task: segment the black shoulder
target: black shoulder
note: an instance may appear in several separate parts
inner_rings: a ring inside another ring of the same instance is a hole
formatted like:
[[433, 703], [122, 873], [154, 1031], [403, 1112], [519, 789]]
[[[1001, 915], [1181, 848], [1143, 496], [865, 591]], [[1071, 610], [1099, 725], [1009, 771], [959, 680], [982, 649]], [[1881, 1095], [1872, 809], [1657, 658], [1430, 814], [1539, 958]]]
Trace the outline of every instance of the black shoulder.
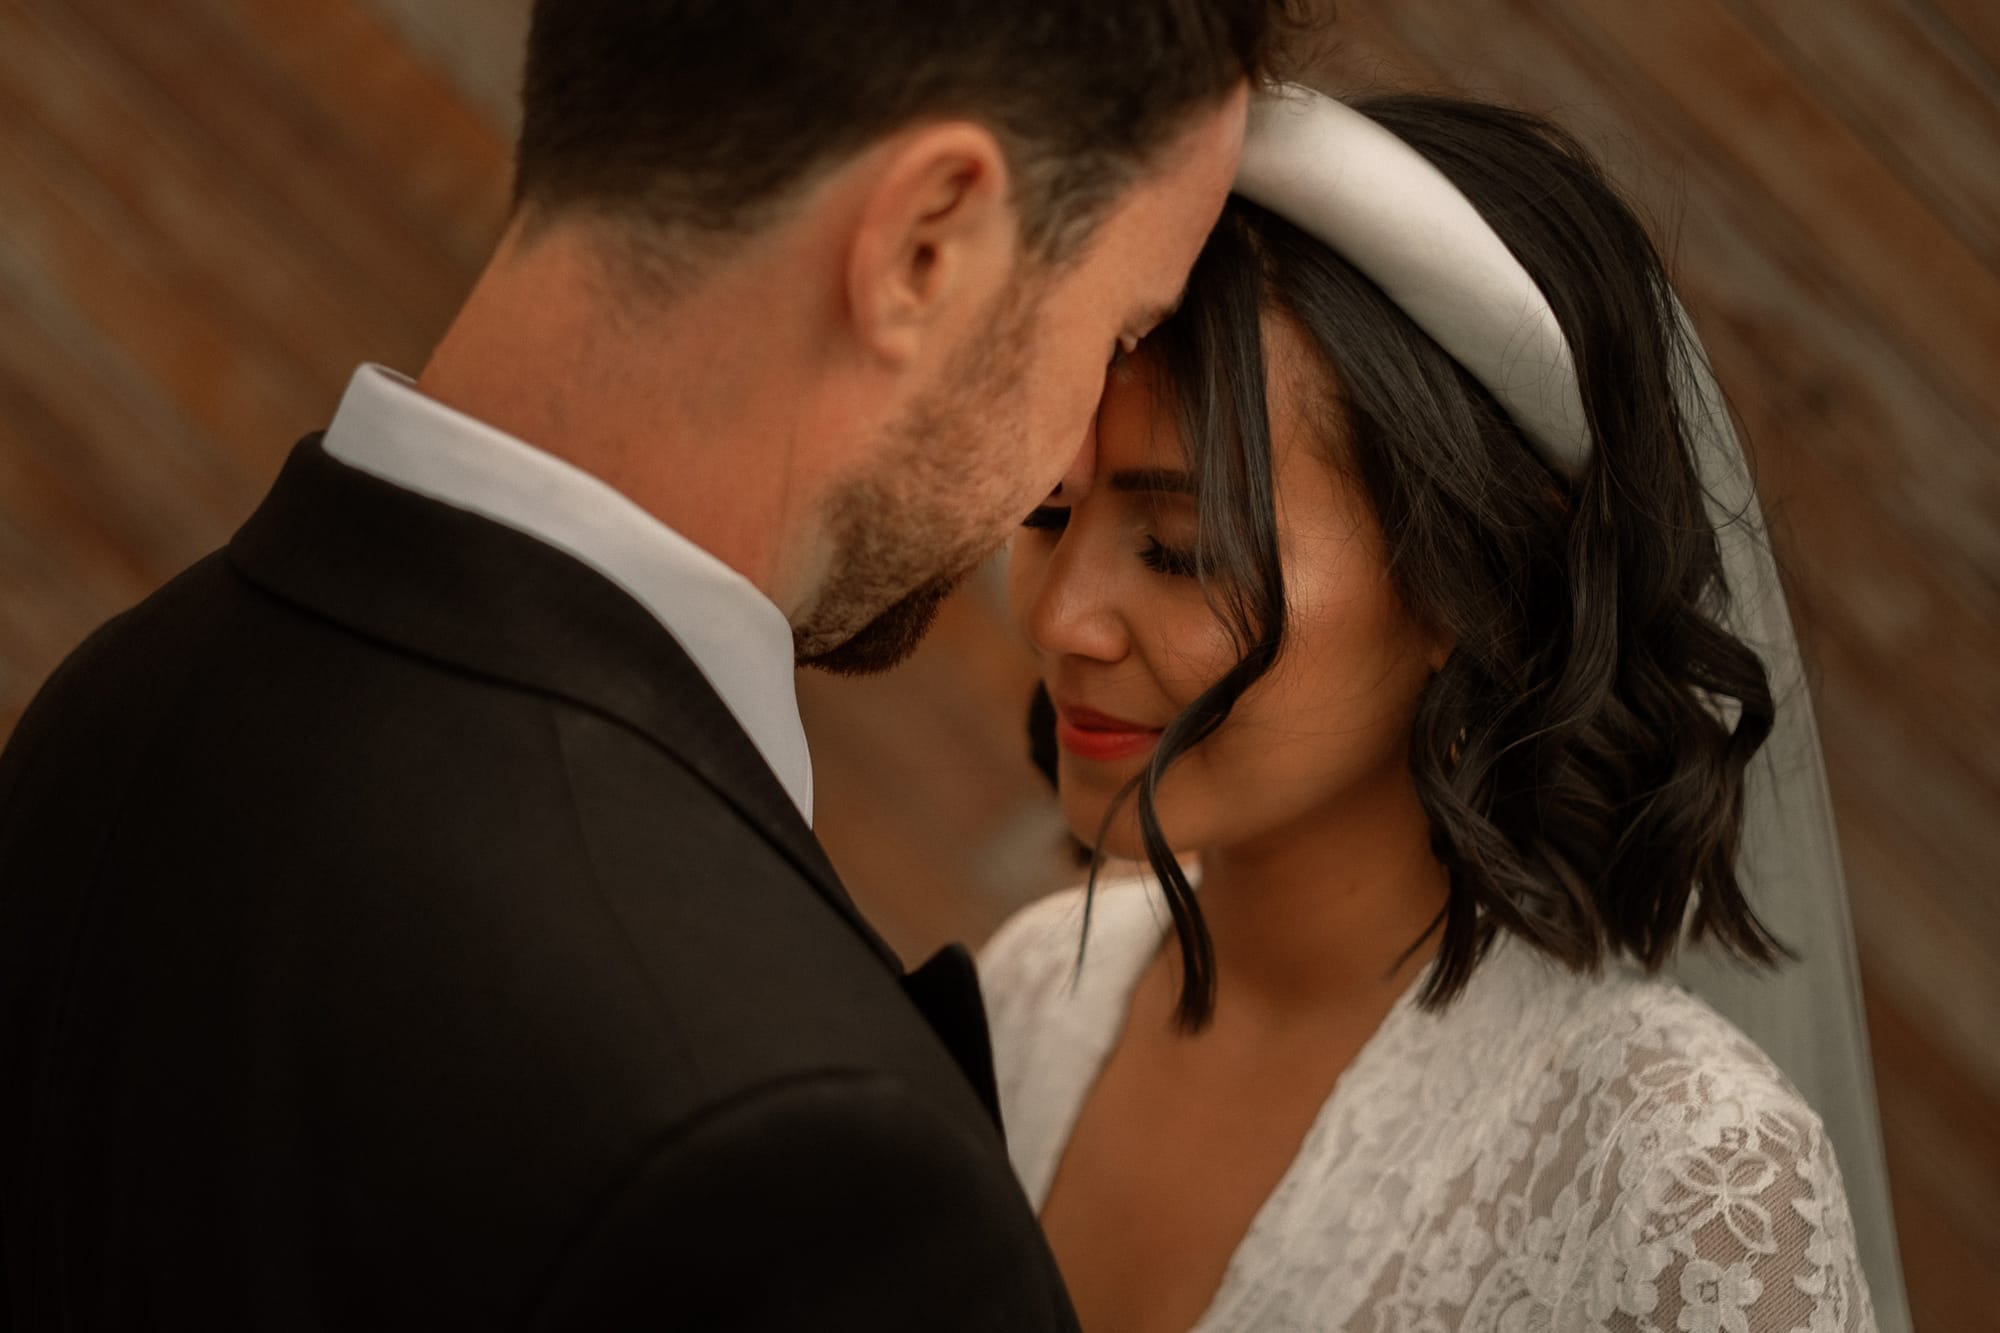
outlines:
[[1005, 1333], [1075, 1327], [1049, 1255], [1018, 1187], [961, 1120], [892, 1075], [834, 1071], [801, 1076], [750, 1091], [677, 1128], [653, 1147], [614, 1191], [552, 1273], [527, 1325], [537, 1331], [651, 1324], [719, 1330], [992, 1330]]

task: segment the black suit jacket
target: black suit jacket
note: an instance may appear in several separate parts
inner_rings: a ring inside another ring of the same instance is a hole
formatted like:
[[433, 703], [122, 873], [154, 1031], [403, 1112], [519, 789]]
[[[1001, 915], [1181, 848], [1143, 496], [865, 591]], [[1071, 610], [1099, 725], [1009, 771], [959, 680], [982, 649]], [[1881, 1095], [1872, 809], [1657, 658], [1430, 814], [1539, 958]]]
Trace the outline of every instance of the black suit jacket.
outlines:
[[0, 1301], [15, 1328], [1036, 1330], [1074, 1327], [1053, 1263], [1010, 1172], [997, 1128], [983, 1015], [962, 949], [909, 978], [859, 915], [777, 781], [689, 659], [641, 606], [579, 562], [521, 534], [342, 467], [308, 439], [234, 542], [95, 634], [51, 678], [0, 760]]

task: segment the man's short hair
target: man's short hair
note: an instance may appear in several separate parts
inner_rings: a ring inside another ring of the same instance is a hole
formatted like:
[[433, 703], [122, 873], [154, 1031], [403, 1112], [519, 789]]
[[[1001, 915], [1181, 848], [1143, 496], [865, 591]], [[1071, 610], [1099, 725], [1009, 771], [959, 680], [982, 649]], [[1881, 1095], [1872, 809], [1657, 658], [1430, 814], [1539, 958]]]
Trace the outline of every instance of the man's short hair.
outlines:
[[932, 118], [966, 118], [990, 127], [1007, 152], [1026, 246], [1045, 259], [1059, 260], [1087, 237], [1106, 204], [1142, 172], [1150, 154], [1177, 134], [1193, 113], [1247, 77], [1262, 77], [1296, 0], [536, 0], [530, 35], [516, 181], [516, 203], [538, 221], [582, 213], [624, 225], [645, 249], [692, 251], [757, 230], [818, 173], [904, 125]]

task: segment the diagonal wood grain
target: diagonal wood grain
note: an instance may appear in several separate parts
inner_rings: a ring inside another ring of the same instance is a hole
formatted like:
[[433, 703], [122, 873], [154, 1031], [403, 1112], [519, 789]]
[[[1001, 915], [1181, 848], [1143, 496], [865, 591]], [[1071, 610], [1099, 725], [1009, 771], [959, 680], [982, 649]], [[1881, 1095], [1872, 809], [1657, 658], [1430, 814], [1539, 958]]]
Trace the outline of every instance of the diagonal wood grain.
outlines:
[[[1992, 170], [2000, 150], [2000, 113], [1989, 82], [1958, 53], [1941, 45], [1901, 0], [1847, 0], [1836, 7], [1807, 0], [1732, 0], [1729, 11], [1783, 62], [1801, 87], [1839, 119], [1842, 127], [1921, 198], [1990, 273], [2000, 266], [2000, 174]], [[1878, 76], [1885, 67], [1898, 71], [1892, 80]]]

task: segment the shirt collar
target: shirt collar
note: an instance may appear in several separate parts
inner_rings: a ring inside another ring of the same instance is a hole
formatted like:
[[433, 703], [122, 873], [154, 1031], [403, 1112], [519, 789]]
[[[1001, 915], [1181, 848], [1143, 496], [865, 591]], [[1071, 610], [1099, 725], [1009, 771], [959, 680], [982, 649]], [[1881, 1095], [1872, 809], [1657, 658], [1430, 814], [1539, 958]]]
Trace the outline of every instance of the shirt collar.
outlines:
[[365, 365], [357, 369], [324, 438], [324, 451], [340, 462], [408, 490], [505, 525], [565, 552], [595, 570], [637, 600], [674, 636], [729, 709], [810, 825], [814, 806], [810, 754], [796, 699], [793, 634], [786, 615], [746, 578], [661, 522], [604, 481], [423, 394], [408, 378], [381, 366]]

